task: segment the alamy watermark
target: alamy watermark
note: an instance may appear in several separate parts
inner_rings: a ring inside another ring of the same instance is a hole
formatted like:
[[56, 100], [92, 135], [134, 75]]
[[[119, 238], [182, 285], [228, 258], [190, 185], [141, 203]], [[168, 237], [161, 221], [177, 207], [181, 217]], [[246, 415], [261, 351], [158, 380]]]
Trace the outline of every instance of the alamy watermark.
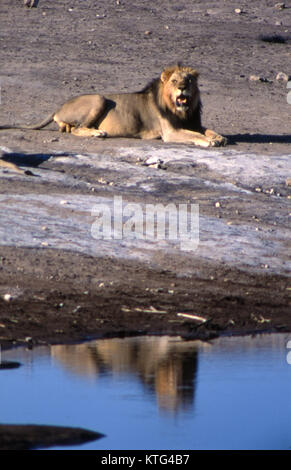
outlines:
[[160, 204], [150, 204], [124, 203], [121, 196], [114, 196], [113, 204], [102, 203], [94, 205], [91, 214], [96, 218], [91, 228], [91, 233], [94, 239], [115, 240], [138, 240], [157, 241], [161, 240], [170, 241], [175, 241], [179, 243], [181, 250], [194, 251], [197, 249], [199, 242], [199, 204], [178, 204], [170, 203], [166, 205]]

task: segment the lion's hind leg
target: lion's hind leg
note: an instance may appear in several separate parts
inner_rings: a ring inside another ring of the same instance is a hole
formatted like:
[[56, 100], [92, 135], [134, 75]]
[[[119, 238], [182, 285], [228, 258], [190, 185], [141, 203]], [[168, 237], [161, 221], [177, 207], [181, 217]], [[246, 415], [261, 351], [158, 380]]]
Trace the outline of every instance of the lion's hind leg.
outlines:
[[85, 137], [106, 137], [107, 133], [104, 131], [93, 128], [90, 128], [86, 126], [81, 126], [76, 127], [57, 119], [58, 118], [54, 118], [55, 122], [58, 124], [60, 133], [61, 132], [72, 133], [73, 135]]
[[57, 124], [59, 127], [59, 131], [61, 132], [65, 132], [70, 133], [72, 128], [72, 126], [71, 125], [60, 120], [59, 120], [57, 116], [54, 116], [54, 120]]
[[99, 95], [82, 95], [67, 102], [62, 107], [54, 116], [54, 121], [58, 124], [60, 132], [65, 132], [84, 137], [104, 137], [108, 134], [104, 131], [97, 129], [97, 122], [105, 111], [106, 107], [106, 102], [105, 98]]

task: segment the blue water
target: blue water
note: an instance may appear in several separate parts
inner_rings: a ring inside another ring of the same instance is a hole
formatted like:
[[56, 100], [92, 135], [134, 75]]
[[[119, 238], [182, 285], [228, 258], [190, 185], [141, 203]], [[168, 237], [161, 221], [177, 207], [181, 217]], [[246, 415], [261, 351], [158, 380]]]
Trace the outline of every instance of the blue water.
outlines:
[[27, 350], [20, 348], [2, 352], [2, 360], [16, 360], [22, 362], [22, 368], [0, 371], [0, 383], [1, 423], [46, 424], [87, 428], [105, 434], [104, 438], [79, 446], [63, 448], [68, 449], [159, 449], [163, 450], [218, 449], [291, 449], [291, 365], [287, 359], [288, 352], [287, 345], [291, 335], [277, 334], [214, 340], [209, 343], [182, 341], [178, 338], [159, 337], [101, 340], [78, 345], [44, 347]]

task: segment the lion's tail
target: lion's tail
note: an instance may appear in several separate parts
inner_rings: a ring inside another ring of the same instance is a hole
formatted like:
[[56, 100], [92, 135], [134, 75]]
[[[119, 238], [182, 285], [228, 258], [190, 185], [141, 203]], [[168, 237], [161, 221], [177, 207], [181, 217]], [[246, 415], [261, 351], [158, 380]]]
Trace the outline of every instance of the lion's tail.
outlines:
[[54, 118], [55, 113], [54, 113], [50, 115], [45, 119], [39, 123], [34, 125], [33, 124], [29, 125], [22, 124], [16, 125], [0, 125], [0, 130], [3, 129], [25, 129], [36, 130], [41, 129], [45, 127], [53, 121], [53, 116]]

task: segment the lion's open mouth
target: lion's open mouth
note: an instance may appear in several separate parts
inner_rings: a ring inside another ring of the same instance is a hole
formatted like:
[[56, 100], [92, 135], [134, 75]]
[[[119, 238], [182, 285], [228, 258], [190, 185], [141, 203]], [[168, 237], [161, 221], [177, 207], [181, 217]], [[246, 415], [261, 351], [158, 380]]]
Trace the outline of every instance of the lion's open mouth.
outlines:
[[179, 108], [184, 108], [184, 109], [189, 107], [189, 98], [183, 94], [180, 94], [176, 99], [176, 107]]

